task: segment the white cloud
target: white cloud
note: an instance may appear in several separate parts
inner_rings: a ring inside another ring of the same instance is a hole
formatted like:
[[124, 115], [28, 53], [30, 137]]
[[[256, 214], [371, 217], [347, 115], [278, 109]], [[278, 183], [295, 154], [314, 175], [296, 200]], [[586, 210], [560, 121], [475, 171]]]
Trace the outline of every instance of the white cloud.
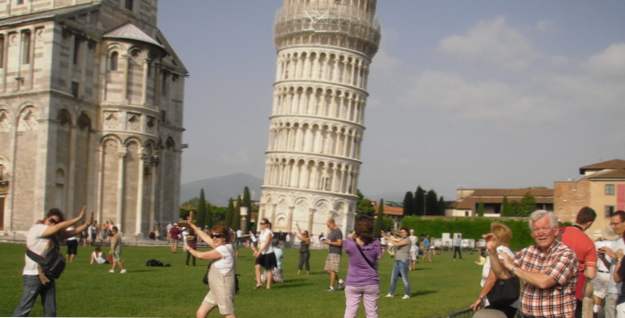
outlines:
[[614, 43], [607, 48], [596, 54], [590, 57], [586, 65], [587, 68], [595, 75], [602, 77], [616, 77], [625, 78], [625, 43]]
[[456, 35], [450, 36], [440, 41], [438, 49], [450, 56], [466, 61], [490, 64], [506, 70], [523, 70], [530, 66], [537, 57], [537, 53], [529, 41], [524, 35], [508, 25], [503, 17], [498, 17], [492, 20], [480, 22], [463, 35]]

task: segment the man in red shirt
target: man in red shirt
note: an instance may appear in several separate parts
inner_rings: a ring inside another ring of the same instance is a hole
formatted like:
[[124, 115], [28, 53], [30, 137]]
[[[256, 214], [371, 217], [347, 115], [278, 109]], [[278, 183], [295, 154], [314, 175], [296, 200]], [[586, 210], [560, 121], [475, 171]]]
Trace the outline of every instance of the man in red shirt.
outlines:
[[[582, 317], [582, 310], [586, 279], [593, 279], [596, 274], [596, 270], [597, 254], [594, 243], [584, 232], [591, 226], [596, 218], [596, 213], [592, 208], [588, 207], [581, 208], [576, 217], [576, 221], [574, 225], [561, 228], [560, 230], [562, 242], [575, 252], [578, 262], [578, 274], [576, 288], [576, 296], [577, 304], [575, 313], [575, 317]], [[589, 303], [586, 307], [590, 308], [593, 306]]]

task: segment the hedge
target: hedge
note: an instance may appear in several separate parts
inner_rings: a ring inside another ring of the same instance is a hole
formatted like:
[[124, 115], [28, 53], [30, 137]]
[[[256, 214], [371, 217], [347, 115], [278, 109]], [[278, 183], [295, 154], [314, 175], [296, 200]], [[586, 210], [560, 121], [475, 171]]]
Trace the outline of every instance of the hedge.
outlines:
[[528, 225], [527, 219], [517, 218], [497, 218], [497, 219], [481, 217], [462, 218], [442, 217], [429, 217], [407, 216], [402, 219], [402, 226], [410, 229], [414, 229], [418, 235], [428, 235], [435, 238], [441, 238], [443, 233], [462, 233], [463, 238], [479, 240], [482, 236], [490, 231], [490, 223], [497, 222], [505, 224], [511, 229], [513, 235], [510, 246], [514, 250], [519, 250], [533, 243]]

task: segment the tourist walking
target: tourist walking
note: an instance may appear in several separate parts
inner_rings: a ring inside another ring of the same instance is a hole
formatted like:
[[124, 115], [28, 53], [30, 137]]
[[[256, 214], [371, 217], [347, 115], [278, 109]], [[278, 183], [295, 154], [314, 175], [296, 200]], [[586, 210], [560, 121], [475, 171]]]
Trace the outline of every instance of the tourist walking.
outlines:
[[297, 232], [296, 235], [300, 242], [299, 257], [299, 261], [297, 274], [299, 275], [303, 269], [308, 274], [310, 274], [310, 249], [311, 239], [308, 231], [306, 230], [302, 232], [298, 224], [296, 223]]
[[578, 265], [575, 253], [568, 247], [557, 240], [559, 230], [558, 221], [554, 213], [543, 210], [537, 210], [530, 215], [529, 220], [531, 235], [535, 243], [515, 254], [514, 258], [504, 253], [497, 253], [496, 249], [499, 244], [497, 236], [492, 233], [486, 234], [487, 247], [492, 269], [498, 279], [508, 279], [507, 271], [525, 282], [521, 290], [521, 312], [524, 316], [552, 318], [573, 317], [576, 305], [575, 292]]
[[362, 300], [367, 318], [378, 318], [378, 307], [377, 303], [379, 295], [379, 286], [378, 261], [382, 254], [381, 246], [379, 240], [375, 239], [373, 231], [373, 220], [368, 217], [361, 217], [356, 220], [355, 227], [355, 233], [350, 237], [343, 241], [343, 247], [349, 259], [348, 264], [347, 276], [345, 282], [345, 288], [346, 304], [344, 318], [355, 318], [357, 314], [360, 302]]
[[174, 223], [170, 229], [169, 232], [170, 241], [169, 239], [170, 247], [170, 249], [172, 253], [176, 253], [177, 249], [178, 241], [180, 240], [181, 232], [181, 231], [177, 223]]
[[[14, 311], [12, 316], [19, 317], [24, 317], [29, 315], [35, 303], [37, 296], [41, 296], [44, 316], [51, 317], [56, 317], [57, 313], [56, 294], [56, 287], [54, 273], [59, 275], [63, 265], [53, 268], [44, 265], [45, 261], [49, 261], [49, 264], [59, 264], [63, 261], [63, 257], [60, 251], [60, 237], [67, 228], [76, 224], [85, 217], [85, 209], [81, 209], [78, 216], [69, 220], [64, 220], [63, 213], [58, 209], [54, 208], [49, 210], [43, 220], [37, 221], [28, 231], [26, 235], [26, 242], [27, 252], [24, 258], [25, 262], [22, 273], [23, 277], [23, 291], [18, 305]], [[84, 227], [81, 226], [77, 229], [84, 229], [88, 223], [84, 223]], [[40, 256], [39, 258], [29, 255], [31, 253]], [[69, 235], [77, 233], [66, 233]]]
[[71, 226], [69, 227], [68, 227], [66, 232], [69, 233], [77, 233], [74, 235], [69, 235], [66, 240], [67, 250], [67, 257], [68, 263], [73, 263], [73, 262], [76, 257], [79, 243], [79, 239], [78, 235], [80, 235], [80, 232], [77, 232], [75, 227]]
[[[517, 311], [519, 304], [518, 299], [512, 299], [504, 303], [493, 298], [498, 296], [492, 294], [493, 287], [498, 283], [497, 275], [491, 269], [490, 259], [487, 257], [484, 262], [482, 270], [482, 277], [480, 282], [481, 290], [477, 299], [470, 307], [473, 311], [477, 311], [472, 318], [506, 317], [510, 318], [514, 317]], [[490, 228], [490, 232], [496, 237], [498, 246], [494, 249], [499, 253], [505, 253], [511, 257], [515, 257], [509, 247], [509, 243], [512, 237], [512, 233], [509, 227], [502, 223], [492, 222]], [[507, 272], [506, 276], [513, 281], [506, 282], [514, 285], [518, 291], [519, 285], [519, 281], [517, 277], [512, 277], [511, 273]]]
[[266, 218], [262, 218], [259, 224], [261, 228], [258, 240], [258, 248], [252, 246], [256, 259], [255, 264], [256, 288], [262, 287], [261, 271], [261, 267], [264, 269], [266, 281], [266, 288], [270, 289], [272, 284], [273, 276], [272, 270], [277, 266], [277, 261], [272, 247], [273, 234], [271, 230], [271, 224]]
[[592, 316], [592, 303], [590, 298], [584, 304], [586, 281], [594, 279], [596, 275], [597, 252], [594, 243], [584, 232], [594, 223], [596, 217], [596, 213], [592, 208], [586, 207], [582, 207], [579, 211], [576, 217], [576, 221], [574, 225], [561, 228], [560, 233], [562, 243], [575, 252], [578, 263], [578, 271], [576, 287], [576, 302], [577, 300], [575, 315], [576, 318], [582, 318], [582, 313], [585, 312], [585, 317]]
[[414, 233], [414, 229], [410, 229], [410, 234], [409, 238], [411, 243], [410, 248], [410, 270], [412, 271], [416, 270], [416, 265], [419, 253], [418, 238]]
[[619, 237], [610, 228], [606, 228], [601, 232], [601, 236], [595, 241], [595, 247], [598, 252], [597, 269], [596, 277], [591, 281], [593, 293], [593, 314], [598, 315], [603, 309], [606, 303], [606, 298], [608, 295], [608, 290], [611, 279], [610, 270], [613, 266], [613, 259], [604, 252], [603, 251], [604, 247], [610, 248]]
[[92, 221], [94, 222], [90, 224], [87, 229], [89, 241], [89, 243], [92, 247], [93, 246], [97, 243], [97, 239], [98, 229], [97, 221]]
[[462, 246], [462, 235], [459, 233], [457, 233], [452, 241], [453, 251], [453, 259], [455, 260], [457, 254], [459, 257], [459, 259], [462, 259], [462, 250], [461, 252]]
[[394, 259], [394, 265], [391, 276], [391, 281], [388, 293], [385, 297], [394, 297], [397, 281], [401, 275], [404, 288], [404, 295], [401, 299], [409, 299], [411, 295], [411, 289], [408, 275], [409, 269], [410, 254], [411, 242], [409, 238], [409, 229], [402, 227], [399, 232], [399, 238], [390, 235], [385, 237], [388, 242], [393, 244], [395, 248]]
[[235, 285], [235, 258], [234, 249], [228, 238], [228, 229], [222, 225], [215, 225], [210, 230], [210, 235], [204, 232], [189, 220], [188, 224], [194, 231], [199, 238], [208, 244], [211, 250], [202, 252], [198, 251], [185, 243], [183, 248], [189, 252], [195, 257], [212, 261], [208, 274], [208, 281], [209, 291], [203, 300], [196, 312], [196, 317], [201, 318], [205, 317], [217, 306], [220, 314], [225, 317], [230, 318], [235, 318], [234, 307]]
[[[197, 236], [195, 232], [191, 229], [187, 229], [187, 234], [185, 237], [185, 241], [187, 245], [193, 249], [197, 249]], [[185, 261], [186, 266], [189, 266], [189, 262], [191, 258], [192, 260], [192, 265], [196, 267], [196, 257], [194, 256], [187, 249], [186, 254], [186, 263]]]
[[339, 278], [338, 280], [338, 275], [340, 267], [342, 250], [343, 235], [341, 231], [337, 226], [335, 221], [333, 218], [329, 218], [326, 223], [328, 230], [327, 236], [321, 239], [323, 243], [328, 245], [328, 255], [325, 262], [324, 269], [329, 275], [329, 287], [328, 291], [336, 291]]
[[121, 274], [124, 274], [128, 271], [124, 267], [124, 263], [121, 258], [122, 250], [122, 236], [117, 226], [113, 226], [112, 229], [110, 241], [110, 248], [112, 256], [112, 266], [109, 272], [114, 274], [116, 267], [119, 267]]

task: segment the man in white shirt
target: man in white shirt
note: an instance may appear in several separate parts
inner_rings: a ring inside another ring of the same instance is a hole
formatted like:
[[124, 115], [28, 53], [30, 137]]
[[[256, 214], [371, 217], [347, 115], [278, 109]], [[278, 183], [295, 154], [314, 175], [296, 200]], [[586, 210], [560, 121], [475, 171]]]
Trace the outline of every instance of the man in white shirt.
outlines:
[[[28, 316], [35, 302], [38, 295], [41, 295], [44, 308], [44, 316], [51, 317], [56, 317], [56, 304], [55, 281], [45, 275], [40, 265], [27, 255], [25, 255], [25, 265], [23, 269], [23, 291], [20, 302], [12, 315], [17, 317]], [[84, 216], [85, 212], [83, 207], [78, 216], [65, 222], [63, 214], [59, 209], [52, 208], [46, 215], [45, 219], [39, 221], [30, 228], [27, 234], [26, 247], [36, 254], [45, 257], [50, 250], [63, 238], [57, 237], [63, 235], [75, 235], [83, 231], [88, 225], [86, 222], [72, 231], [64, 231], [69, 227], [79, 222]]]
[[625, 243], [623, 239], [623, 235], [625, 232], [625, 212], [621, 211], [617, 211], [610, 217], [610, 226], [612, 229], [620, 238], [614, 241], [611, 248], [607, 247], [603, 247], [598, 250], [598, 253], [603, 253], [609, 257], [612, 261], [612, 265], [610, 271], [610, 280], [608, 286], [608, 293], [605, 300], [604, 311], [605, 309], [605, 318], [617, 318], [616, 309], [616, 304], [620, 289], [621, 283], [616, 283], [612, 275], [617, 264], [623, 256], [625, 249]]

